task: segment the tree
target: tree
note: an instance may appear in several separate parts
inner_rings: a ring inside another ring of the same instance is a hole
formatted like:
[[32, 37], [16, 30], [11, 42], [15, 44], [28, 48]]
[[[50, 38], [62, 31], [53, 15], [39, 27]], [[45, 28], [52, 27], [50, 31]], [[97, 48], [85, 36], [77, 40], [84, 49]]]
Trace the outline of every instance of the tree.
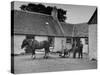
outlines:
[[66, 20], [66, 16], [64, 15], [66, 15], [66, 11], [65, 11], [62, 9], [58, 9], [58, 18], [60, 22], [62, 22]]
[[[36, 4], [30, 3], [27, 5], [23, 5], [19, 8], [22, 8], [20, 9], [24, 11], [37, 12], [49, 15], [51, 15], [51, 14], [53, 7], [49, 6], [46, 7], [45, 5], [41, 4]], [[66, 19], [66, 11], [60, 8], [61, 9], [57, 9], [58, 13], [58, 17], [57, 15], [59, 21], [62, 22], [64, 22]]]

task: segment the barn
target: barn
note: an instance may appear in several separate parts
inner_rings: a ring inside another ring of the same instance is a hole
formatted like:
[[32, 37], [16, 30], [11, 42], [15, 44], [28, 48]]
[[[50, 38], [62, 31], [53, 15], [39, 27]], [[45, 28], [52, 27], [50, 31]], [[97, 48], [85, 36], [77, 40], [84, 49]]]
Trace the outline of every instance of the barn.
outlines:
[[[12, 23], [11, 25], [12, 29], [11, 27], [12, 31], [11, 29], [12, 34], [11, 32], [12, 42], [12, 48], [11, 50], [12, 54], [19, 54], [25, 52], [25, 50], [20, 48], [22, 47], [21, 46], [22, 42], [25, 38], [29, 38], [29, 36], [30, 36], [35, 39], [39, 41], [48, 40], [48, 39], [53, 41], [51, 43], [51, 47], [53, 47], [53, 50], [54, 52], [62, 50], [62, 48], [65, 48], [66, 46], [66, 37], [72, 37], [73, 27], [72, 25], [64, 23], [60, 23], [57, 18], [57, 12], [55, 6], [53, 10], [52, 9], [52, 13], [51, 15], [47, 15], [39, 13], [25, 11], [19, 10], [12, 10], [11, 13], [11, 18], [13, 22]], [[65, 24], [67, 25], [66, 27], [67, 29], [63, 29], [65, 28]], [[70, 44], [68, 43], [69, 44], [68, 48], [70, 48]], [[67, 27], [68, 25], [68, 28]]]
[[12, 19], [11, 26], [11, 39], [12, 37], [11, 45], [12, 43], [11, 48], [12, 51], [10, 52], [13, 54], [19, 54], [25, 52], [25, 50], [21, 48], [22, 41], [26, 38], [30, 38], [30, 37], [35, 39], [39, 41], [47, 40], [51, 40], [51, 48], [53, 49], [50, 49], [54, 52], [60, 51], [65, 48], [70, 49], [72, 48], [72, 43], [73, 45], [74, 40], [76, 40], [78, 39], [82, 41], [83, 45], [83, 52], [87, 54], [88, 54], [90, 59], [94, 58], [97, 59], [97, 30], [96, 32], [97, 28], [97, 8], [96, 10], [91, 18], [88, 23], [72, 24], [67, 23], [63, 22], [59, 22], [57, 18], [57, 10], [54, 6], [54, 10], [53, 8], [51, 15], [41, 14], [42, 13], [31, 12], [19, 10], [12, 10], [11, 13], [11, 21]]
[[97, 7], [96, 9], [92, 16], [88, 22], [88, 23], [74, 24], [73, 30], [74, 36], [73, 34], [74, 37], [73, 38], [81, 40], [83, 44], [83, 53], [89, 54], [88, 55], [88, 56], [90, 60], [93, 59], [97, 59]]
[[66, 43], [66, 48], [69, 49], [73, 48], [72, 47], [73, 41], [74, 36], [73, 35], [74, 31], [73, 30], [74, 25], [69, 23], [61, 22], [60, 22], [62, 27], [64, 31], [64, 36], [66, 37], [66, 41], [65, 45]]
[[88, 23], [89, 27], [89, 58], [92, 59], [97, 59], [97, 7], [95, 11], [93, 14]]
[[81, 23], [79, 24], [74, 24], [74, 28], [73, 26], [74, 32], [74, 36], [75, 38], [79, 38], [80, 41], [81, 39], [83, 46], [83, 53], [88, 54], [89, 54], [88, 43], [88, 24], [86, 23]]

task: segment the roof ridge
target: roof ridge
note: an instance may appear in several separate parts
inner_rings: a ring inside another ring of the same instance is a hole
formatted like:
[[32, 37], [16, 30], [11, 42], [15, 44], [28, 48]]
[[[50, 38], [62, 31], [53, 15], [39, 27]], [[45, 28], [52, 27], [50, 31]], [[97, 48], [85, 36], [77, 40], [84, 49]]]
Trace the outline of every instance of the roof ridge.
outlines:
[[[11, 14], [15, 14], [11, 16], [14, 16], [14, 33], [17, 34], [26, 34], [41, 35], [45, 35], [48, 36], [46, 35], [51, 36], [63, 36], [63, 35], [59, 27], [57, 22], [54, 20], [52, 16], [44, 15], [44, 16], [40, 14], [36, 13], [35, 15], [34, 12], [28, 12], [20, 10], [13, 10], [10, 12], [16, 12]], [[48, 24], [45, 23], [48, 22]], [[45, 27], [40, 27], [43, 26]]]
[[65, 22], [61, 22], [59, 23], [69, 24], [73, 25], [75, 24]]
[[37, 14], [47, 16], [52, 16], [50, 15], [49, 15], [41, 13], [28, 11], [18, 10], [12, 10], [15, 11], [25, 12], [31, 14]]
[[88, 24], [89, 24], [91, 20], [92, 20], [96, 13], [97, 14], [98, 14], [97, 10], [97, 6], [93, 13], [89, 20], [88, 19]]
[[75, 25], [86, 24], [88, 24], [88, 22], [82, 22], [84, 23], [79, 23], [73, 25]]

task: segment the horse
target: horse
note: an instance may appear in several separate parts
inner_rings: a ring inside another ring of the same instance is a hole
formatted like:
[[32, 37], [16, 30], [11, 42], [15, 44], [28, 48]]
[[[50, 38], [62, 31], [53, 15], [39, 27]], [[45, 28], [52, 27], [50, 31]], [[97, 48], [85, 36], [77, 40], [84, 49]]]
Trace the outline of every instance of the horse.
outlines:
[[45, 40], [40, 42], [34, 39], [24, 39], [22, 43], [21, 48], [22, 49], [28, 46], [32, 49], [32, 58], [35, 59], [36, 58], [35, 54], [35, 50], [38, 49], [43, 49], [44, 48], [45, 49], [45, 53], [44, 58], [48, 58], [48, 55], [50, 51], [49, 49], [50, 45], [49, 41]]

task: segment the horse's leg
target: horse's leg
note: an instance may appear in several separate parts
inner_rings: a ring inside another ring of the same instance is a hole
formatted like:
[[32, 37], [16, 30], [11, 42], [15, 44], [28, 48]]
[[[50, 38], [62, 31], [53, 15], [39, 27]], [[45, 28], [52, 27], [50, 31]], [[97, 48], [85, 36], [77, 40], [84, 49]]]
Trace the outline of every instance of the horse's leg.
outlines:
[[32, 52], [32, 58], [35, 59], [36, 58], [35, 53], [35, 49], [33, 49]]
[[47, 50], [46, 52], [47, 49], [45, 47], [45, 53], [44, 58], [47, 58]]
[[45, 59], [46, 57], [46, 51], [45, 54], [43, 58]]
[[73, 58], [76, 58], [76, 48], [75, 51], [73, 53]]
[[46, 58], [48, 58], [49, 54], [49, 52], [46, 53]]
[[45, 54], [43, 58], [45, 59], [46, 57], [46, 49], [44, 47], [45, 51]]
[[48, 51], [50, 50], [47, 48], [45, 48], [45, 54], [44, 59], [45, 57], [47, 60], [49, 53]]
[[64, 53], [63, 57], [64, 57], [68, 54], [67, 53], [64, 49]]
[[49, 51], [49, 46], [47, 49], [46, 55], [47, 53], [47, 58], [48, 58], [50, 50]]

